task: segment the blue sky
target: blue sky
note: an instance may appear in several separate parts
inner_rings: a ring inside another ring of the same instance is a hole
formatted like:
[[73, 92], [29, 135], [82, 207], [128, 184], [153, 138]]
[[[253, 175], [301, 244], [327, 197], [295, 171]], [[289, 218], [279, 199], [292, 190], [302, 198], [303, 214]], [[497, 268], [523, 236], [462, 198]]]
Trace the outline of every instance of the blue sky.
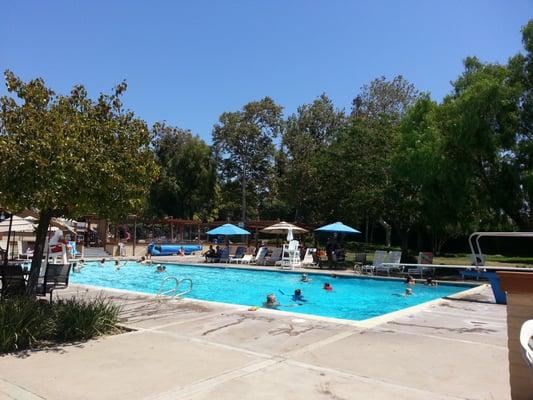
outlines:
[[[161, 120], [192, 131], [209, 141], [212, 127], [222, 112], [237, 110], [245, 103], [268, 95], [284, 107], [286, 114], [294, 113], [298, 105], [310, 102], [322, 92], [327, 93], [339, 108], [348, 108], [362, 85], [381, 75], [388, 77], [401, 74], [423, 91], [429, 91], [436, 100], [450, 91], [450, 82], [460, 74], [464, 57], [473, 54], [486, 61], [504, 62], [521, 49], [520, 29], [533, 15], [533, 0], [359, 1], [294, 0], [157, 1], [5, 1], [0, 16], [0, 69], [9, 68], [26, 80], [40, 75], [56, 92], [67, 92], [73, 84], [83, 83], [94, 97], [126, 78], [129, 88], [125, 98], [126, 106], [150, 123]], [[3, 81], [0, 94], [6, 93]]]

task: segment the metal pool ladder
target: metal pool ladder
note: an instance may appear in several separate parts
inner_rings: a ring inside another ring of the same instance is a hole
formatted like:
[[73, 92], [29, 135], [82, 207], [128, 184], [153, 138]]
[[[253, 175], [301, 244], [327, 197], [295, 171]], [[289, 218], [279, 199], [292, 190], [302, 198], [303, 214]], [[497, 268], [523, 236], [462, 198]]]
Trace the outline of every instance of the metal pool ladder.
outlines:
[[[187, 294], [191, 292], [193, 288], [193, 281], [189, 278], [185, 278], [180, 280], [173, 276], [166, 276], [161, 282], [160, 287], [156, 295], [156, 300], [171, 299]], [[188, 282], [189, 284], [188, 288], [183, 291], [178, 293], [179, 285], [184, 282]], [[175, 282], [174, 287], [170, 289], [164, 290], [165, 283], [171, 280]]]

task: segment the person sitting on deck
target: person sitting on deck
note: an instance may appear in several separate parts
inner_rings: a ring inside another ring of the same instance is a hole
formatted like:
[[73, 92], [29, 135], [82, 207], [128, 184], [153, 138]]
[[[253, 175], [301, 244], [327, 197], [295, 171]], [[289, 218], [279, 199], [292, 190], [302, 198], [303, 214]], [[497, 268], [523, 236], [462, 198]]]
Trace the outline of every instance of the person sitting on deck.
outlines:
[[203, 254], [205, 258], [205, 262], [208, 262], [208, 259], [214, 258], [216, 254], [216, 253], [212, 245], [210, 245], [208, 250]]
[[180, 256], [185, 256], [185, 252], [183, 247], [180, 247], [179, 251], [177, 255]]

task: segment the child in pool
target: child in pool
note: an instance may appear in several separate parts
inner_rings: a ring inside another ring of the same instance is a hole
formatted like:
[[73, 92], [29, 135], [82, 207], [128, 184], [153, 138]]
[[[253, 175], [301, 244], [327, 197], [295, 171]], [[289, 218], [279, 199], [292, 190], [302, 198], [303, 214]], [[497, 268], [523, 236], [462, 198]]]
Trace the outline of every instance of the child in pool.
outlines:
[[303, 296], [300, 289], [296, 289], [294, 292], [293, 297], [292, 295], [292, 300], [298, 302], [303, 302], [307, 301]]
[[333, 291], [333, 287], [329, 284], [331, 283], [326, 282], [323, 287], [324, 290], [329, 291]]

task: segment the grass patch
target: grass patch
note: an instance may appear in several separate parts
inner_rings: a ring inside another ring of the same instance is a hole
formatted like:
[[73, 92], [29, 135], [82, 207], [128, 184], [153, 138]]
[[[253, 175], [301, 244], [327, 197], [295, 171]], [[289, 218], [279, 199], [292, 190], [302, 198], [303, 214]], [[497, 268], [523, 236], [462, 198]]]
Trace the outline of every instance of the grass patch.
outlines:
[[119, 314], [120, 310], [118, 306], [103, 298], [89, 299], [78, 299], [74, 298], [51, 303], [27, 297], [19, 297], [0, 301], [0, 353], [4, 353], [38, 347], [44, 343], [55, 342], [67, 342], [88, 340], [94, 337], [118, 331]]

